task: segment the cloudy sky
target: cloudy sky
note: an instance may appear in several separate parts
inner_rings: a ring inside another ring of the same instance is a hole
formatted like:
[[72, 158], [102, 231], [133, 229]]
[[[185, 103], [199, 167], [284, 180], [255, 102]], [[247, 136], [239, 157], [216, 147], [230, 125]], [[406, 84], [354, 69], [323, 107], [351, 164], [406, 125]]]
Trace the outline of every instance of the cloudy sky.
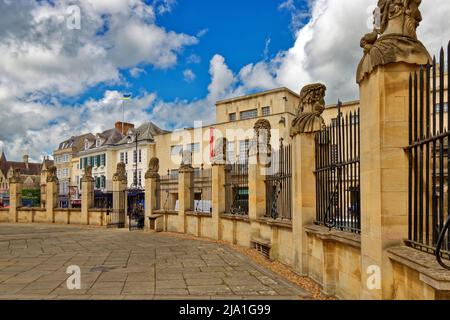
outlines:
[[[26, 152], [35, 160], [40, 160], [43, 155], [50, 154], [60, 141], [76, 134], [106, 130], [122, 117], [120, 99], [123, 93], [131, 93], [133, 97], [126, 105], [126, 120], [138, 124], [151, 120], [166, 130], [191, 126], [195, 120], [203, 120], [205, 124], [214, 122], [214, 102], [220, 99], [286, 85], [297, 93], [304, 84], [320, 81], [328, 85], [327, 103], [335, 103], [337, 99], [348, 100], [357, 99], [357, 87], [355, 81], [355, 70], [362, 53], [359, 44], [360, 37], [368, 31], [375, 0], [102, 0], [0, 0], [0, 142], [10, 159], [20, 159]], [[450, 0], [424, 0], [421, 7], [424, 19], [419, 29], [419, 37], [433, 54], [450, 39]]]

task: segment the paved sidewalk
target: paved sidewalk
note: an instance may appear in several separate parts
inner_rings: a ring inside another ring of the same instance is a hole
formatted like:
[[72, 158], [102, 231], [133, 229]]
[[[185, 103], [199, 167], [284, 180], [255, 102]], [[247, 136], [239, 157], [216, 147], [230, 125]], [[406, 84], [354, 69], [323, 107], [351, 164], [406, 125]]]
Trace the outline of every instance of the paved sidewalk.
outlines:
[[[198, 240], [185, 239], [164, 234], [137, 231], [102, 229], [57, 225], [31, 224], [0, 224], [0, 299], [306, 299], [310, 298], [307, 292], [257, 265], [247, 258], [225, 246]], [[78, 265], [81, 269], [81, 290], [67, 290], [66, 280], [69, 276], [66, 272], [67, 266]]]

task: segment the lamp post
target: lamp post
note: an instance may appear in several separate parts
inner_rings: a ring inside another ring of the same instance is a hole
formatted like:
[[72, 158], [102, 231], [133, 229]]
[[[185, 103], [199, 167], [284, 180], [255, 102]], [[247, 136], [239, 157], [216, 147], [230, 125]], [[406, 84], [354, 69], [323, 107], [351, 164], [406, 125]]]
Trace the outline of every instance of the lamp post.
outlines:
[[135, 164], [134, 173], [133, 182], [131, 186], [130, 187], [131, 190], [142, 190], [142, 186], [141, 185], [138, 181], [138, 133], [135, 129], [128, 135], [127, 139], [128, 143], [129, 143], [133, 142], [133, 138], [135, 143], [135, 147], [134, 166]]

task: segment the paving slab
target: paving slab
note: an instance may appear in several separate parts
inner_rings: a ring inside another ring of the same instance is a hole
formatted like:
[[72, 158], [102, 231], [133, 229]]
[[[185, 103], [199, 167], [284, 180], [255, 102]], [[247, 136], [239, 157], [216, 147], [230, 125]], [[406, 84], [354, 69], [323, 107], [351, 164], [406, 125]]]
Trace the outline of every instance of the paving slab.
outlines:
[[[135, 300], [164, 299], [311, 299], [310, 295], [304, 290], [256, 264], [248, 258], [223, 245], [199, 240], [176, 237], [166, 233], [132, 232], [127, 230], [92, 228], [73, 226], [42, 224], [18, 224], [0, 223], [0, 299], [95, 299], [100, 300], [131, 299]], [[67, 286], [67, 279], [73, 275], [67, 272], [67, 267], [76, 265], [81, 269], [81, 289], [70, 290]]]

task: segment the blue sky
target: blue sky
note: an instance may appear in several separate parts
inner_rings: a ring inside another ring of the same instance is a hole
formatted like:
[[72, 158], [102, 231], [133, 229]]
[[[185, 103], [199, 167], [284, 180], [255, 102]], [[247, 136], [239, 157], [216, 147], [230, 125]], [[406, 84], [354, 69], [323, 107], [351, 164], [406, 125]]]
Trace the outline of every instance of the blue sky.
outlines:
[[[171, 12], [163, 15], [157, 16], [156, 23], [166, 29], [191, 35], [200, 35], [198, 44], [183, 50], [176, 65], [166, 69], [162, 69], [149, 65], [138, 66], [144, 71], [137, 78], [131, 77], [128, 69], [121, 71], [129, 86], [106, 86], [102, 84], [89, 90], [80, 97], [80, 101], [88, 97], [102, 97], [104, 90], [113, 89], [126, 92], [132, 92], [134, 96], [138, 95], [144, 90], [156, 91], [159, 98], [168, 101], [176, 99], [202, 99], [207, 93], [207, 88], [210, 81], [209, 68], [209, 63], [214, 54], [220, 54], [225, 57], [227, 65], [233, 70], [237, 71], [247, 64], [257, 61], [272, 58], [277, 52], [290, 48], [296, 38], [290, 28], [291, 20], [291, 14], [287, 9], [279, 8], [284, 1], [280, 0], [261, 1], [253, 0], [237, 0], [217, 1], [197, 0], [181, 1], [176, 2]], [[191, 70], [195, 75], [195, 80], [185, 81], [183, 71], [187, 69]], [[295, 2], [299, 8], [305, 5], [302, 1]]]

